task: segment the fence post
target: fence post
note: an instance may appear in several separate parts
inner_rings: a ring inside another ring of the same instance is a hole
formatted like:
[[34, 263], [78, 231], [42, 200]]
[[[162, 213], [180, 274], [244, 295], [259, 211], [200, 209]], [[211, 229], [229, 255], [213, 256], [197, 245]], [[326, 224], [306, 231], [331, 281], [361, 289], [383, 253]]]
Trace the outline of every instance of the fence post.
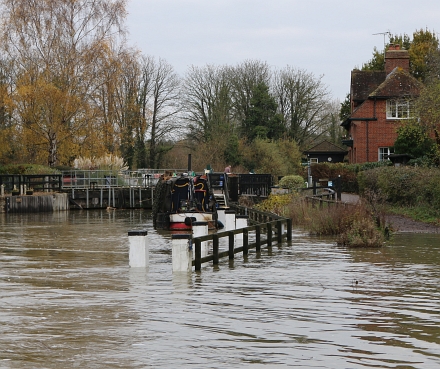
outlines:
[[248, 231], [249, 230], [245, 229], [243, 231], [243, 255], [248, 255]]
[[196, 271], [200, 271], [201, 269], [201, 242], [199, 239], [195, 239], [194, 241], [195, 245], [195, 269]]
[[229, 260], [233, 260], [234, 258], [234, 241], [235, 237], [234, 232], [230, 231], [229, 233], [228, 231], [229, 245]]
[[272, 243], [272, 225], [271, 223], [267, 223], [266, 225], [267, 229], [267, 241], [268, 247], [271, 247]]
[[287, 231], [286, 229], [287, 235], [287, 240], [290, 241], [292, 240], [292, 219], [288, 218], [290, 219], [287, 219]]
[[129, 267], [147, 267], [149, 260], [149, 252], [147, 242], [147, 237], [148, 232], [145, 230], [133, 230], [128, 232], [130, 246], [129, 244]]
[[277, 228], [277, 240], [278, 244], [282, 243], [282, 230], [283, 232], [282, 221], [280, 220], [278, 220], [276, 224]]
[[256, 231], [256, 252], [260, 252], [261, 250], [261, 227], [260, 225], [256, 225], [255, 227]]
[[191, 240], [191, 235], [187, 234], [172, 234], [172, 264], [173, 272], [190, 272], [192, 269], [192, 258], [193, 256]]
[[213, 263], [214, 265], [218, 265], [219, 263], [219, 237], [217, 234], [213, 234]]

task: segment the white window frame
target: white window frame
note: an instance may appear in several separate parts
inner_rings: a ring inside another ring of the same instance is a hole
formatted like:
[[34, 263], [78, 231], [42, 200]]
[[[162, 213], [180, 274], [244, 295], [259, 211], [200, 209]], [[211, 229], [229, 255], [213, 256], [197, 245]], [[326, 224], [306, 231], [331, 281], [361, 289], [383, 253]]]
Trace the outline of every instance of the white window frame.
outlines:
[[380, 162], [384, 161], [388, 161], [389, 159], [390, 158], [385, 158], [386, 155], [390, 155], [390, 154], [394, 153], [394, 152], [393, 148], [387, 147], [379, 147], [378, 150], [378, 161]]
[[413, 104], [412, 100], [408, 99], [388, 99], [386, 102], [386, 119], [408, 119], [412, 118], [413, 111]]
[[313, 164], [318, 163], [318, 158], [310, 158], [310, 164]]

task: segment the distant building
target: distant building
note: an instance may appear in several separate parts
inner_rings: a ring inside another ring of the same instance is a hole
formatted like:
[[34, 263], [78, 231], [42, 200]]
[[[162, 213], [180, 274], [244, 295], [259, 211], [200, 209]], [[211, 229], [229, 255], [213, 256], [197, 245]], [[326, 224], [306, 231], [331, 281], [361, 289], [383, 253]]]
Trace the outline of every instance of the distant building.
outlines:
[[397, 135], [396, 130], [401, 122], [414, 116], [413, 101], [419, 96], [422, 84], [409, 73], [409, 55], [407, 50], [401, 50], [399, 45], [391, 45], [385, 54], [385, 71], [368, 71], [352, 70], [351, 77], [350, 99], [351, 105], [351, 115], [341, 124], [347, 131], [347, 137], [341, 142], [349, 147], [348, 158], [350, 163], [361, 163], [388, 160], [388, 155], [393, 154], [393, 148]]
[[312, 147], [305, 151], [304, 152], [308, 159], [311, 163], [323, 163], [321, 162], [336, 163], [343, 162], [346, 155], [347, 155], [348, 151], [343, 148], [336, 145], [332, 143], [327, 140], [325, 140]]

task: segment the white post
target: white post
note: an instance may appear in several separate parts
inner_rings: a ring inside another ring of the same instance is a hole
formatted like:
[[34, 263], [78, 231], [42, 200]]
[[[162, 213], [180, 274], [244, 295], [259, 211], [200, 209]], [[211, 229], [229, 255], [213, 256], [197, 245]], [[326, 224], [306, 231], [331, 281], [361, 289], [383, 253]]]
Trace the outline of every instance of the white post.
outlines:
[[[236, 229], [246, 228], [248, 225], [248, 220], [249, 216], [247, 215], [237, 215], [236, 218]], [[243, 242], [243, 233], [240, 233], [235, 235], [235, 240]]]
[[217, 211], [218, 221], [225, 227], [226, 220], [225, 216], [225, 213], [226, 209], [222, 208], [218, 208]]
[[129, 247], [129, 266], [133, 268], [140, 267], [144, 268], [148, 266], [149, 260], [149, 251], [147, 243], [147, 236], [148, 232], [145, 230], [133, 230], [128, 232], [130, 246]]
[[5, 196], [5, 187], [2, 183], [1, 187], [1, 191], [0, 194], [2, 197]]
[[[206, 221], [197, 221], [192, 223], [192, 228], [193, 238], [200, 237], [207, 235], [208, 235], [208, 222]], [[202, 242], [201, 243], [201, 257], [204, 257], [208, 255], [209, 248], [208, 241], [204, 241]], [[193, 256], [195, 252], [193, 248]]]
[[172, 264], [173, 272], [192, 272], [192, 257], [193, 253], [191, 244], [190, 244], [192, 236], [189, 234], [172, 234]]
[[235, 224], [235, 212], [232, 210], [226, 210], [225, 213], [225, 231], [235, 230], [236, 225]]

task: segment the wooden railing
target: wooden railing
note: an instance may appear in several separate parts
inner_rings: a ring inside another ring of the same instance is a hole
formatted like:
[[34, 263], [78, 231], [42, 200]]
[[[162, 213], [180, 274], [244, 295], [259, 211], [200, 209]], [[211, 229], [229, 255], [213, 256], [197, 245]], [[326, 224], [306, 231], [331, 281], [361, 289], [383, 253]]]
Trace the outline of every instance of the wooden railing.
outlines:
[[[196, 271], [201, 270], [202, 263], [213, 261], [214, 266], [218, 264], [220, 258], [228, 256], [229, 260], [233, 260], [236, 253], [242, 252], [244, 256], [248, 254], [249, 249], [255, 248], [258, 253], [261, 249], [261, 245], [267, 244], [270, 248], [275, 239], [279, 245], [285, 237], [288, 241], [292, 241], [292, 223], [291, 219], [279, 217], [279, 219], [272, 221], [251, 226], [234, 230], [217, 233], [194, 238], [192, 240], [194, 246], [195, 256], [193, 263]], [[213, 247], [213, 251], [211, 255], [202, 257], [202, 242], [212, 241]], [[222, 238], [228, 238], [228, 250], [222, 251], [219, 250], [219, 240]], [[235, 247], [235, 236], [239, 234], [243, 234], [243, 242], [242, 246]], [[250, 232], [255, 232], [255, 243], [249, 244], [249, 236]], [[265, 238], [260, 237], [265, 234]], [[285, 224], [285, 233], [283, 228]], [[274, 233], [276, 238], [274, 238]]]

